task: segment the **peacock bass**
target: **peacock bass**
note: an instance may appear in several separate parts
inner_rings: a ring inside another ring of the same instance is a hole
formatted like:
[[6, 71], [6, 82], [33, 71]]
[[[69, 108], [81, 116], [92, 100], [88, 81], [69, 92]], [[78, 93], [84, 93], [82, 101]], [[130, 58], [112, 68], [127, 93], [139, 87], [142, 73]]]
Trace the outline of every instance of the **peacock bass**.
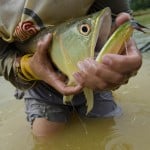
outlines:
[[[36, 49], [37, 42], [47, 33], [52, 33], [53, 37], [52, 43], [49, 49], [49, 55], [52, 61], [57, 68], [64, 74], [68, 77], [67, 86], [73, 86], [76, 84], [75, 80], [72, 75], [75, 72], [79, 71], [77, 65], [78, 62], [83, 60], [86, 58], [90, 57], [94, 58], [95, 47], [100, 51], [97, 57], [96, 56], [96, 61], [101, 62], [102, 56], [107, 53], [121, 53], [122, 48], [125, 42], [129, 39], [133, 32], [134, 28], [131, 22], [128, 22], [119, 27], [111, 36], [108, 40], [108, 37], [110, 33], [112, 20], [111, 17], [111, 10], [107, 7], [100, 11], [90, 15], [84, 17], [72, 19], [60, 24], [53, 27], [46, 27], [36, 35], [28, 40], [22, 43], [16, 43], [16, 47], [29, 51], [26, 53], [34, 53]], [[87, 114], [93, 107], [93, 90], [85, 87], [83, 91], [87, 101]], [[64, 103], [71, 102], [73, 95], [67, 96], [64, 95], [63, 99]]]

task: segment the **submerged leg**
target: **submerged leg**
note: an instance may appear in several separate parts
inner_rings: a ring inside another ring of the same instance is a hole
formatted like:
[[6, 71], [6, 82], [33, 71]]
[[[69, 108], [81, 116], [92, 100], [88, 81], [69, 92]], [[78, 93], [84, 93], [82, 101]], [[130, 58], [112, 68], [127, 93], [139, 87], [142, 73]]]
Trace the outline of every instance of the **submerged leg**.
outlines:
[[61, 122], [56, 122], [50, 121], [45, 118], [36, 118], [33, 123], [32, 127], [32, 131], [35, 136], [41, 138], [46, 137], [44, 138], [48, 137], [51, 138], [49, 137], [53, 137], [60, 133], [64, 128], [65, 127], [65, 123]]
[[53, 104], [49, 105], [43, 102], [40, 102], [35, 99], [27, 99], [26, 97], [25, 102], [26, 108], [27, 120], [31, 123], [32, 131], [35, 136], [39, 138], [52, 138], [57, 135], [64, 129], [65, 125], [69, 119], [71, 114], [71, 113], [70, 109], [66, 106], [62, 105], [55, 105]]

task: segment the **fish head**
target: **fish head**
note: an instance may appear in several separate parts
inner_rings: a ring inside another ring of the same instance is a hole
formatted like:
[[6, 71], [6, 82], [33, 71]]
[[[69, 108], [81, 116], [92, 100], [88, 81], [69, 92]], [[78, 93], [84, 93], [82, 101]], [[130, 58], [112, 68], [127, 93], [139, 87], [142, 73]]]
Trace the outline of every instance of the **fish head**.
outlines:
[[78, 62], [90, 57], [94, 57], [95, 49], [100, 49], [99, 47], [104, 44], [104, 43], [108, 37], [108, 36], [110, 32], [112, 19], [111, 21], [111, 12], [110, 8], [106, 8], [102, 10], [93, 14], [83, 17], [79, 18], [75, 18], [65, 22], [57, 26], [56, 27], [53, 33], [53, 40], [51, 48], [49, 53], [51, 58], [53, 62], [59, 70], [65, 74], [69, 79], [69, 80], [73, 80], [72, 74], [77, 71], [78, 71], [77, 64]]

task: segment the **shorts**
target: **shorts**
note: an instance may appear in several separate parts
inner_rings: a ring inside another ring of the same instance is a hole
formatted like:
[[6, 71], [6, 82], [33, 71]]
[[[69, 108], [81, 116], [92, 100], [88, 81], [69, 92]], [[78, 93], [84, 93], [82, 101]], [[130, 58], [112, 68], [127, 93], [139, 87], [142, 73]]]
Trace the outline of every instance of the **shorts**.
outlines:
[[35, 118], [45, 118], [49, 121], [58, 122], [67, 122], [70, 118], [73, 111], [75, 111], [82, 117], [91, 117], [95, 118], [102, 117], [109, 117], [120, 116], [122, 113], [121, 108], [118, 106], [116, 104], [113, 99], [112, 93], [110, 92], [94, 92], [94, 105], [92, 111], [87, 114], [86, 115], [86, 110], [87, 108], [85, 103], [75, 106], [59, 104], [48, 104], [41, 101], [43, 100], [38, 101], [35, 99], [29, 98], [25, 98], [25, 103], [26, 109], [27, 119], [31, 124], [32, 125]]

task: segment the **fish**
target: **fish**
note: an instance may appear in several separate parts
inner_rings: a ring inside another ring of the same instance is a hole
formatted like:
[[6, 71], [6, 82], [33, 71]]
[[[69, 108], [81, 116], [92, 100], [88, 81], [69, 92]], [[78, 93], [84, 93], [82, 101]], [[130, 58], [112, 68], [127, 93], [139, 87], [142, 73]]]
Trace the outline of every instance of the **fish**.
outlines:
[[[45, 28], [32, 38], [24, 42], [18, 43], [16, 45], [17, 47], [28, 51], [28, 53], [35, 53], [36, 48], [38, 41], [48, 33], [51, 33], [53, 36], [52, 42], [48, 50], [50, 59], [51, 59], [53, 64], [64, 74], [68, 77], [67, 86], [74, 86], [77, 84], [72, 74], [79, 71], [77, 64], [78, 62], [90, 57], [94, 59], [98, 62], [101, 63], [103, 56], [108, 53], [121, 54], [126, 42], [127, 42], [132, 35], [135, 28], [136, 29], [141, 30], [141, 28], [138, 24], [131, 20], [126, 22], [118, 27], [114, 33], [110, 36], [111, 29], [112, 23], [111, 11], [108, 6], [100, 11], [83, 17], [78, 18], [74, 18], [53, 27], [47, 27]], [[86, 99], [87, 110], [87, 114], [93, 109], [94, 101], [93, 90], [86, 87], [82, 89]], [[63, 103], [66, 104], [71, 102], [74, 95], [65, 96], [64, 94], [63, 99]], [[95, 51], [99, 53], [95, 58]]]
[[[16, 47], [25, 51], [32, 54], [35, 53], [36, 48], [38, 41], [48, 33], [51, 33], [53, 38], [50, 46], [48, 50], [49, 56], [52, 61], [52, 62], [60, 72], [67, 76], [68, 80], [67, 82], [67, 86], [72, 86], [76, 85], [76, 82], [72, 74], [78, 71], [79, 71], [77, 64], [78, 62], [90, 57], [94, 59], [94, 55], [95, 47], [99, 47], [103, 45], [106, 41], [109, 35], [111, 28], [112, 20], [111, 15], [111, 11], [109, 7], [107, 7], [102, 10], [92, 14], [85, 16], [77, 18], [74, 18], [64, 22], [52, 27], [46, 27], [41, 31], [33, 37], [23, 42], [16, 42]], [[87, 102], [87, 112], [89, 112], [93, 107], [93, 90], [85, 87], [83, 90], [83, 92], [86, 98]], [[64, 94], [63, 99], [63, 103], [66, 104], [71, 101], [74, 95], [65, 96]]]

